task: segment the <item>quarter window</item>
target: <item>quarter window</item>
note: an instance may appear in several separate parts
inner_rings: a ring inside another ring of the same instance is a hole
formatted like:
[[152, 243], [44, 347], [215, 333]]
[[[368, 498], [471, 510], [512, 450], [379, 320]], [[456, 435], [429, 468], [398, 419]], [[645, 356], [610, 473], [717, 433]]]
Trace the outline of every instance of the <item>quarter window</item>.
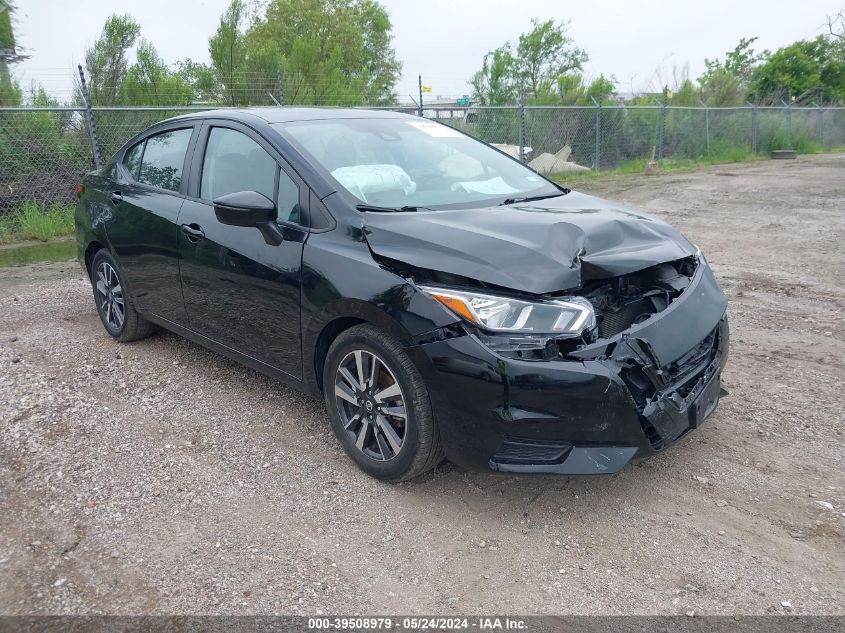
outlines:
[[209, 135], [202, 172], [200, 197], [207, 200], [213, 200], [221, 196], [240, 191], [257, 191], [273, 201], [275, 195], [277, 166], [276, 161], [259, 145], [243, 133], [227, 128], [212, 128]]
[[181, 184], [182, 170], [188, 145], [192, 134], [192, 128], [175, 130], [151, 136], [147, 139], [140, 167], [139, 181], [157, 187], [173, 191], [179, 191]]
[[144, 143], [144, 141], [141, 141], [125, 152], [124, 159], [124, 165], [131, 175], [133, 179], [138, 180], [138, 175]]

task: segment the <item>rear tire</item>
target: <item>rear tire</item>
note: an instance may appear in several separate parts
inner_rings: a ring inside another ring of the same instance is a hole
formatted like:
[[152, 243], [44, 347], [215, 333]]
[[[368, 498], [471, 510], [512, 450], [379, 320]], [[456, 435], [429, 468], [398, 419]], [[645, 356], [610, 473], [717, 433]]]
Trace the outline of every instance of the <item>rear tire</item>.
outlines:
[[362, 324], [342, 332], [331, 345], [326, 358], [323, 373], [323, 394], [332, 427], [347, 453], [364, 472], [380, 480], [398, 482], [414, 478], [436, 467], [443, 459], [442, 446], [425, 384], [419, 372], [398, 341], [373, 325]]
[[91, 280], [96, 308], [104, 327], [110, 336], [121, 342], [128, 342], [148, 337], [154, 330], [154, 326], [137, 312], [132, 299], [126, 289], [123, 275], [116, 261], [107, 249], [101, 249], [93, 257], [91, 267]]

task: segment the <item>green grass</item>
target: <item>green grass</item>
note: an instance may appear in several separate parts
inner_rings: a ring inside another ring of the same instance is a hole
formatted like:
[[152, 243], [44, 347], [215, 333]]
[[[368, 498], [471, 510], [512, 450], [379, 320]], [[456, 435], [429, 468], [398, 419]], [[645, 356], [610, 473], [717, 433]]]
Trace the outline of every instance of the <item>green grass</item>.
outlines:
[[48, 206], [40, 204], [34, 201], [28, 201], [16, 210], [0, 216], [0, 243], [5, 243], [29, 240], [47, 241], [53, 238], [67, 236], [73, 233], [74, 227], [74, 207], [55, 204]]
[[[745, 150], [734, 149], [702, 156], [696, 159], [686, 158], [665, 158], [659, 162], [659, 173], [693, 171], [704, 166], [763, 160], [769, 157], [759, 154], [755, 155]], [[622, 164], [618, 167], [611, 169], [592, 170], [588, 172], [578, 172], [553, 175], [552, 179], [561, 184], [569, 185], [612, 176], [636, 174], [644, 174], [648, 159], [635, 159]]]
[[0, 268], [34, 263], [63, 261], [72, 260], [76, 254], [76, 241], [67, 239], [62, 239], [45, 242], [25, 242], [20, 244], [0, 245]]
[[[723, 147], [725, 148], [716, 148], [709, 154], [701, 156], [695, 159], [689, 158], [665, 158], [659, 162], [659, 173], [693, 171], [704, 166], [709, 166], [734, 163], [769, 160], [769, 152], [754, 154], [742, 148]], [[576, 185], [580, 183], [613, 176], [637, 174], [644, 174], [647, 159], [636, 159], [624, 163], [618, 167], [611, 169], [592, 170], [587, 172], [576, 172], [550, 175], [553, 181], [566, 185]], [[839, 146], [828, 148], [805, 139], [798, 138], [791, 144], [798, 154], [845, 153], [845, 146]]]

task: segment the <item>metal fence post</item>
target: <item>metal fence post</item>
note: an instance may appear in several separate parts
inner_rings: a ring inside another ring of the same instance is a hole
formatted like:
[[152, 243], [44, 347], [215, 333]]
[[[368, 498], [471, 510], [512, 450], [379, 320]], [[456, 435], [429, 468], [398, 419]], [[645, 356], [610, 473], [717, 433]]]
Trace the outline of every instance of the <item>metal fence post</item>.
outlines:
[[664, 87], [663, 93], [663, 97], [660, 110], [659, 122], [658, 150], [657, 155], [658, 161], [662, 160], [664, 151], [665, 125], [667, 111], [668, 93], [668, 87]]
[[824, 138], [824, 127], [823, 125], [824, 109], [822, 106], [818, 106], [817, 136], [818, 136], [819, 143], [825, 145]]
[[710, 125], [709, 108], [705, 105], [705, 126], [706, 146], [707, 154], [710, 155]]
[[279, 105], [284, 105], [284, 76], [282, 71], [278, 69], [276, 77], [276, 93], [278, 100]]
[[791, 90], [788, 94], [787, 111], [787, 148], [792, 150], [792, 101]]
[[519, 158], [520, 162], [525, 163], [525, 107], [523, 95], [520, 95], [518, 105], [519, 135]]
[[751, 150], [752, 154], [757, 154], [757, 128], [758, 124], [757, 117], [758, 112], [756, 103], [751, 104], [752, 111], [751, 130]]
[[601, 162], [601, 103], [591, 96], [591, 98], [596, 106], [595, 123], [595, 146], [594, 169], [599, 171]]
[[91, 101], [82, 65], [80, 64], [78, 67], [81, 85], [81, 91], [85, 105], [85, 113], [87, 126], [92, 147], [93, 162], [96, 169], [100, 169], [102, 164], [101, 156], [94, 121]]
[[423, 117], [423, 87], [421, 75], [418, 75], [419, 85], [419, 94], [418, 115], [419, 117]]

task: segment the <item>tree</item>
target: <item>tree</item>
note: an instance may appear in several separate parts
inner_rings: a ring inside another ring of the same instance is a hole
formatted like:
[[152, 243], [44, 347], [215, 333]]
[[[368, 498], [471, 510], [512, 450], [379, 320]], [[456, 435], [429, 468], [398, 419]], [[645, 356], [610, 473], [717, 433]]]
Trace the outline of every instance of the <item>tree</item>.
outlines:
[[21, 104], [22, 92], [17, 82], [12, 79], [8, 65], [21, 61], [27, 57], [21, 54], [16, 48], [16, 42], [13, 29], [12, 16], [15, 6], [8, 0], [0, 0], [0, 106], [16, 106]]
[[519, 89], [520, 85], [515, 70], [515, 60], [511, 52], [510, 45], [506, 44], [484, 55], [482, 67], [470, 80], [475, 98], [483, 105], [491, 105], [512, 104], [516, 103], [519, 97]]
[[106, 20], [100, 36], [91, 47], [86, 50], [85, 61], [86, 79], [92, 102], [97, 105], [113, 105], [118, 103], [128, 71], [128, 62], [127, 53], [134, 45], [140, 33], [140, 26], [128, 13], [121, 16], [114, 14]]
[[841, 42], [845, 42], [845, 8], [839, 10], [836, 14], [827, 16], [827, 24], [830, 36], [837, 39]]
[[193, 93], [191, 87], [179, 72], [171, 70], [158, 54], [151, 42], [141, 39], [136, 52], [136, 62], [129, 70], [123, 84], [120, 97], [121, 102], [131, 105], [189, 105], [193, 100]]
[[845, 56], [842, 44], [831, 37], [820, 36], [813, 40], [802, 40], [777, 50], [773, 53], [764, 53], [764, 62], [754, 69], [751, 82], [752, 93], [758, 101], [777, 103], [783, 99], [791, 99], [797, 102], [828, 101], [845, 102]]
[[[257, 15], [246, 29], [247, 16], [242, 0], [232, 0], [216, 32], [209, 40], [212, 74], [217, 76], [223, 87], [221, 98], [232, 105], [270, 103], [270, 95], [287, 104], [322, 105], [388, 105], [395, 102], [395, 85], [402, 70], [392, 46], [391, 23], [386, 10], [375, 0], [273, 0], [267, 5], [263, 15]], [[184, 64], [195, 84], [203, 86], [209, 72], [201, 66]]]
[[536, 18], [531, 21], [533, 29], [520, 35], [515, 48], [511, 43], [507, 43], [485, 55], [481, 69], [471, 79], [474, 95], [483, 105], [498, 105], [516, 102], [521, 94], [533, 103], [544, 102], [553, 102], [558, 94], [559, 80], [569, 74], [582, 71], [583, 63], [589, 59], [585, 51], [573, 45], [572, 39], [565, 34], [569, 23], [547, 20], [543, 22]]
[[758, 37], [742, 38], [734, 50], [725, 54], [725, 61], [705, 59], [705, 71], [698, 80], [701, 93], [701, 99], [709, 105], [718, 106], [738, 105], [744, 103], [752, 74], [760, 59], [751, 47]]
[[374, 0], [272, 0], [268, 5], [264, 16], [257, 18], [246, 34], [247, 56], [257, 69], [268, 69], [269, 63], [284, 74], [285, 102], [318, 105], [387, 105], [395, 101], [395, 85], [402, 70], [392, 45], [391, 22], [385, 8]]
[[583, 65], [588, 59], [586, 52], [574, 46], [571, 38], [566, 35], [567, 23], [556, 23], [550, 19], [542, 23], [536, 18], [532, 20], [532, 31], [520, 35], [516, 50], [516, 70], [522, 86], [529, 97], [538, 98], [542, 92], [550, 92], [559, 77], [573, 71], [581, 71]]
[[242, 0], [233, 0], [221, 18], [217, 31], [209, 40], [209, 52], [213, 67], [216, 70], [224, 91], [223, 98], [226, 104], [238, 105], [244, 76], [246, 55], [244, 36], [241, 31], [241, 26], [245, 14]]

